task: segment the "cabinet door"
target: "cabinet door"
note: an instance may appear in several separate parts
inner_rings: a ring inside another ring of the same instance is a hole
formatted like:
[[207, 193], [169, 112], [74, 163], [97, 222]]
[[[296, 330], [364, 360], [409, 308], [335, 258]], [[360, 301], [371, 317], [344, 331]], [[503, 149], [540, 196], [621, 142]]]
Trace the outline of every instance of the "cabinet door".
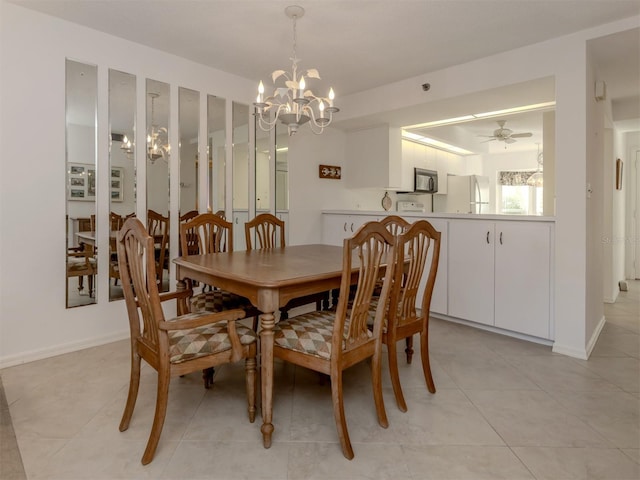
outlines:
[[[438, 269], [430, 306], [430, 311], [436, 313], [447, 314], [447, 250], [448, 222], [443, 219], [436, 219], [430, 218], [427, 219], [435, 229], [441, 233], [441, 238], [440, 255], [438, 265]], [[416, 307], [421, 308], [421, 303], [428, 275], [427, 269], [431, 261], [431, 252], [425, 266], [425, 272], [420, 284], [417, 299], [418, 303]], [[413, 218], [405, 218], [409, 223], [417, 219]]]
[[492, 222], [488, 222], [472, 220], [450, 220], [449, 224], [448, 241], [448, 315], [459, 318], [490, 325], [494, 325], [494, 226]]
[[322, 240], [323, 244], [341, 246], [343, 245], [343, 240], [347, 235], [348, 215], [334, 214], [322, 214], [323, 221]]
[[495, 326], [514, 331], [543, 338], [550, 338], [550, 236], [551, 230], [550, 224], [517, 222], [497, 222], [496, 227], [495, 270]]
[[246, 250], [245, 229], [245, 224], [248, 220], [248, 211], [233, 211], [233, 251], [239, 251]]

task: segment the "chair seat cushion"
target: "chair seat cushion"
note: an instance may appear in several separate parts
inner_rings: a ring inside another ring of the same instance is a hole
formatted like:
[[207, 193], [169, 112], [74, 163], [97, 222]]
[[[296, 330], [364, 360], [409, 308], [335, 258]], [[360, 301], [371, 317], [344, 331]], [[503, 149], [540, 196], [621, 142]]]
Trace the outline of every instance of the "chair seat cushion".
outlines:
[[[223, 321], [213, 324], [186, 330], [177, 330], [168, 332], [170, 362], [175, 364], [196, 358], [218, 353], [231, 349], [231, 343], [229, 337], [227, 326], [227, 322]], [[257, 341], [257, 335], [252, 329], [236, 322], [236, 329], [241, 345], [247, 345]], [[178, 317], [173, 320], [179, 320], [193, 318], [197, 318], [206, 315], [206, 313], [193, 313]]]
[[309, 313], [300, 315], [277, 323], [274, 328], [274, 344], [280, 347], [301, 352], [321, 358], [328, 359], [331, 357], [331, 344], [335, 314], [330, 311], [315, 311]]
[[248, 309], [252, 308], [250, 301], [246, 298], [226, 291], [215, 289], [216, 290], [204, 292], [194, 296], [190, 299], [191, 311], [194, 312], [218, 312], [226, 310], [239, 308]]

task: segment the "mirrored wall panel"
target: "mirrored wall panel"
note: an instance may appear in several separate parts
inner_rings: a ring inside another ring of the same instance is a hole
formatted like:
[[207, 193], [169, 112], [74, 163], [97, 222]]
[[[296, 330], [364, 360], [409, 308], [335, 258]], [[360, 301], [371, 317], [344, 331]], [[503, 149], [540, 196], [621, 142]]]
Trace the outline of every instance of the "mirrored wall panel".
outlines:
[[226, 154], [226, 114], [225, 99], [211, 95], [207, 95], [207, 143], [208, 165], [208, 182], [209, 188], [208, 195], [208, 210], [215, 213], [224, 215], [226, 209], [225, 202], [225, 186], [226, 180], [225, 176]]
[[249, 186], [249, 111], [248, 105], [233, 102], [232, 107], [232, 117], [233, 133], [232, 137], [233, 145], [233, 198], [234, 250], [246, 250], [246, 245], [244, 234], [244, 225], [248, 220]]
[[276, 216], [285, 222], [286, 227], [285, 230], [285, 240], [288, 245], [289, 219], [289, 204], [288, 171], [288, 143], [289, 137], [286, 125], [279, 123], [276, 127], [276, 141], [275, 154], [276, 158], [275, 165], [275, 200]]
[[96, 149], [97, 131], [97, 67], [67, 59], [66, 64], [66, 228], [67, 235], [66, 250], [66, 304], [67, 308], [97, 303], [96, 283], [97, 268], [96, 247], [96, 173], [97, 153]]
[[169, 84], [150, 79], [146, 79], [146, 177], [147, 199], [147, 227], [150, 235], [154, 236], [155, 246], [155, 257], [157, 278], [161, 291], [169, 291], [169, 247], [170, 243], [169, 232], [169, 167], [170, 155], [169, 132], [170, 100], [170, 91]]
[[199, 164], [198, 153], [199, 119], [199, 92], [181, 87], [179, 91], [179, 116], [178, 120], [179, 126], [180, 186], [180, 221], [188, 220], [197, 214], [199, 209], [198, 200], [198, 174]]
[[115, 238], [125, 219], [135, 215], [136, 205], [135, 131], [136, 109], [136, 76], [116, 70], [109, 70], [109, 106], [110, 148], [109, 152], [110, 172], [109, 186], [110, 212], [109, 223], [110, 229], [109, 272], [109, 300], [115, 300], [123, 298], [117, 261]]
[[270, 163], [271, 156], [270, 139], [270, 132], [261, 130], [256, 120], [255, 135], [256, 135], [255, 146], [255, 181], [256, 203], [256, 214], [270, 212], [271, 184], [272, 186]]

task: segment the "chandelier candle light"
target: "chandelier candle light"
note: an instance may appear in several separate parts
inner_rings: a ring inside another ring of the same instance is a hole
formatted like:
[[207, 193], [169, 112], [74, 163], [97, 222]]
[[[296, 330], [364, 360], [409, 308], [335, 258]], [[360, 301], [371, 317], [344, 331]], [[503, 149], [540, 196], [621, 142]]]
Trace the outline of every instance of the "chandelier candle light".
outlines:
[[318, 97], [310, 89], [306, 89], [305, 75], [307, 80], [312, 78], [320, 79], [318, 69], [309, 69], [298, 76], [298, 65], [299, 59], [296, 52], [296, 21], [304, 15], [304, 9], [299, 6], [289, 6], [284, 10], [287, 17], [293, 19], [293, 39], [292, 70], [290, 74], [282, 70], [277, 70], [272, 73], [272, 80], [275, 86], [277, 79], [284, 79], [285, 86], [276, 87], [272, 96], [264, 97], [264, 86], [261, 80], [258, 89], [258, 95], [255, 104], [259, 127], [264, 131], [270, 131], [276, 124], [278, 119], [288, 127], [288, 132], [290, 136], [297, 133], [299, 126], [308, 122], [313, 133], [321, 134], [324, 128], [332, 122], [332, 114], [340, 110], [334, 106], [334, 92], [331, 88], [327, 97]]

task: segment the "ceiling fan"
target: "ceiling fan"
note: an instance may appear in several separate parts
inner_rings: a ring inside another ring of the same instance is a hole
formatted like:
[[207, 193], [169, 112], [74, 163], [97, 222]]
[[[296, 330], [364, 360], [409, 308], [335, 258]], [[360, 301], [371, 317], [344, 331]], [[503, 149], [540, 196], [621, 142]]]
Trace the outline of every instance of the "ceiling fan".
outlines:
[[488, 137], [489, 139], [484, 141], [487, 142], [496, 140], [505, 142], [507, 144], [515, 143], [517, 138], [524, 138], [533, 136], [531, 132], [514, 133], [511, 129], [505, 127], [506, 120], [499, 120], [497, 121], [499, 128], [493, 131], [493, 135], [479, 135], [482, 137]]

